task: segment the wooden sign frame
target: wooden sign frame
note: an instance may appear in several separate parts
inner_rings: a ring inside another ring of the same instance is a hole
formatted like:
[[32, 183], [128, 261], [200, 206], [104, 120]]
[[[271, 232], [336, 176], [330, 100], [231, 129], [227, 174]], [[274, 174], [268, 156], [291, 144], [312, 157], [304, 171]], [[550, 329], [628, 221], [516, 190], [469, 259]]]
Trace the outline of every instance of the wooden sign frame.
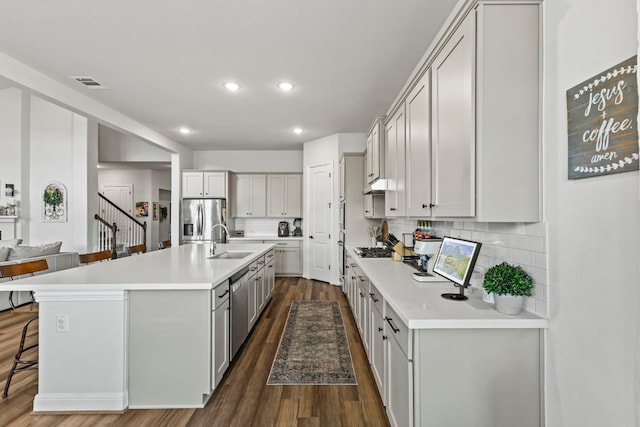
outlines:
[[568, 179], [576, 179], [639, 170], [638, 140], [638, 120], [637, 55], [567, 90], [568, 146]]

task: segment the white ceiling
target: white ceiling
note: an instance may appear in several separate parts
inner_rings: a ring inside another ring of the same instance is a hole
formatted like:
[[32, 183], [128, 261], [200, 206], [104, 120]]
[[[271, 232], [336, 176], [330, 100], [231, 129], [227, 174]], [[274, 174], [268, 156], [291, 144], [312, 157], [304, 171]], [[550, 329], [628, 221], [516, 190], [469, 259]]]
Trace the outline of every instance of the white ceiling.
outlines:
[[[458, 0], [114, 0], [108, 1], [64, 0], [37, 2], [21, 0], [0, 1], [0, 51], [17, 59], [145, 124], [172, 139], [196, 149], [300, 149], [303, 142], [339, 132], [365, 132], [375, 116], [385, 113]], [[100, 91], [86, 89], [68, 77], [92, 76], [111, 89]], [[294, 90], [286, 95], [275, 87], [280, 80], [289, 80], [295, 84]], [[231, 79], [243, 86], [238, 93], [228, 93], [221, 85]], [[176, 131], [181, 125], [195, 129], [191, 135], [183, 136]], [[298, 126], [305, 130], [302, 135], [294, 135], [290, 130]]]

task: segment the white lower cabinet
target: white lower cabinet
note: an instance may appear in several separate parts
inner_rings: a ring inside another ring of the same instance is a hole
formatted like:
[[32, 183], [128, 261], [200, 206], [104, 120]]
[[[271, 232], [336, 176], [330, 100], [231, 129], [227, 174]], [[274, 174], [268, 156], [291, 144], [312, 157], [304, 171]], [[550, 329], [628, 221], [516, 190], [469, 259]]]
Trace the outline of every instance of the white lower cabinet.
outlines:
[[384, 405], [386, 405], [385, 378], [385, 368], [386, 356], [385, 341], [388, 339], [385, 333], [385, 328], [383, 316], [381, 312], [377, 310], [374, 304], [372, 304], [371, 315], [371, 337], [369, 355], [372, 373]]
[[251, 329], [256, 322], [258, 315], [258, 294], [257, 290], [258, 280], [257, 267], [255, 272], [250, 272], [248, 279], [248, 319], [249, 329]]
[[[541, 426], [541, 386], [540, 329], [491, 328], [487, 329], [409, 329], [394, 309], [382, 297], [375, 284], [369, 280], [349, 256], [346, 261], [344, 290], [350, 306], [391, 426], [397, 427], [434, 426], [511, 427], [515, 422], [518, 426], [537, 427]], [[507, 402], [509, 404], [496, 406], [496, 402]]]
[[370, 309], [369, 286], [369, 280], [364, 276], [360, 276], [358, 279], [358, 290], [357, 290], [359, 301], [359, 310], [358, 323], [365, 351], [369, 356], [370, 350], [370, 341], [371, 339], [370, 334]]
[[212, 351], [212, 383], [214, 390], [220, 382], [229, 365], [229, 360], [230, 350], [229, 346], [230, 340], [229, 334], [230, 330], [230, 304], [228, 296], [224, 301], [213, 310], [212, 315], [213, 348]]

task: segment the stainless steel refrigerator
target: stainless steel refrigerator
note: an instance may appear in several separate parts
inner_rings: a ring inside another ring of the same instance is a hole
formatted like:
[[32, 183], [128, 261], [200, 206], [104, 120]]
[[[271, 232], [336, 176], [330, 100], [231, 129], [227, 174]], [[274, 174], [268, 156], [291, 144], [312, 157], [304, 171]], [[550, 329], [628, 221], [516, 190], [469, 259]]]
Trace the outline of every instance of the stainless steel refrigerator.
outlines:
[[221, 224], [226, 225], [226, 199], [183, 199], [182, 204], [182, 214], [181, 235], [183, 243], [204, 242], [210, 242], [212, 239], [219, 243], [226, 243], [226, 234], [222, 227], [216, 227], [212, 237], [212, 227], [216, 224]]

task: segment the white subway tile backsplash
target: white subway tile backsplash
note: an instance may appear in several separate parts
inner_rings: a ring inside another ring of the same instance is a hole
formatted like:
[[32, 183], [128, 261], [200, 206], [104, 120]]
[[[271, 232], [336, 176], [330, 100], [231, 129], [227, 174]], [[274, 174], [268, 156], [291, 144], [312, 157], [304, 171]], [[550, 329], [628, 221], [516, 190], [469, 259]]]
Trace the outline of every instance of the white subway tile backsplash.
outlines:
[[534, 266], [546, 270], [546, 254], [542, 253], [534, 253]]
[[475, 224], [475, 231], [482, 231], [486, 232], [489, 231], [489, 223], [485, 223], [484, 223], [477, 222], [472, 224]]
[[525, 310], [530, 312], [535, 313], [537, 304], [537, 300], [535, 298], [531, 297], [526, 297], [525, 299], [524, 308]]
[[526, 235], [544, 237], [546, 236], [546, 223], [529, 223], [525, 224]]
[[513, 263], [523, 265], [530, 266], [534, 266], [534, 253], [527, 251], [515, 249], [511, 249], [511, 256]]
[[544, 238], [536, 236], [524, 236], [518, 238], [519, 244], [519, 249], [521, 249], [536, 252], [540, 252], [540, 253], [544, 252]]
[[527, 266], [523, 266], [523, 269], [529, 274], [536, 284], [545, 284], [546, 286], [546, 270], [535, 267]]

